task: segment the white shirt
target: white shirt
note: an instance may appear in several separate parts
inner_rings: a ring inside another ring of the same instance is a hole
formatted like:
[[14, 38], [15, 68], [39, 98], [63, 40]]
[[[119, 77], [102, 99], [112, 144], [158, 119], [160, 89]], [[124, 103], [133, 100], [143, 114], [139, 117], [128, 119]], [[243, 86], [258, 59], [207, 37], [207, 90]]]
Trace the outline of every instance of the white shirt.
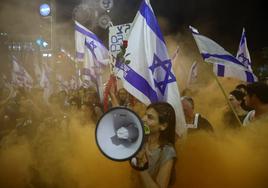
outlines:
[[247, 126], [248, 125], [254, 120], [255, 114], [255, 110], [252, 110], [251, 112], [250, 110], [244, 119], [243, 122], [243, 126]]

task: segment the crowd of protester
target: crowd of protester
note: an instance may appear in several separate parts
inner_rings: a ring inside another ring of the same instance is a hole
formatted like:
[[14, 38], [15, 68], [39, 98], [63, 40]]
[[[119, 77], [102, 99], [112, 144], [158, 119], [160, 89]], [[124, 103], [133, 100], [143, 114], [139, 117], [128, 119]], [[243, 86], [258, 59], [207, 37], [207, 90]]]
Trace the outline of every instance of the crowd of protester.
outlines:
[[[26, 133], [29, 135], [34, 134], [40, 125], [58, 126], [59, 127], [68, 125], [68, 121], [72, 118], [76, 118], [82, 126], [90, 122], [96, 124], [103, 113], [103, 108], [99, 96], [95, 87], [84, 88], [82, 87], [76, 90], [73, 89], [68, 91], [63, 90], [50, 95], [47, 102], [44, 98], [43, 94], [44, 92], [42, 88], [34, 88], [30, 90], [23, 88], [3, 87], [0, 91], [0, 125], [0, 135], [1, 137], [16, 128], [20, 134]], [[248, 85], [240, 84], [230, 92], [228, 98], [229, 104], [223, 115], [223, 121], [228, 128], [237, 128], [248, 125], [252, 121], [260, 116], [267, 115], [268, 91], [267, 93], [268, 88], [267, 84], [260, 82], [259, 82]], [[213, 131], [213, 127], [207, 119], [203, 117], [198, 113], [194, 112], [194, 99], [190, 96], [182, 96], [181, 100], [187, 124], [188, 132], [195, 132], [195, 128], [199, 130]], [[136, 109], [131, 102], [131, 96], [125, 89], [121, 88], [116, 92], [110, 92], [110, 107], [115, 106], [123, 106]], [[136, 111], [144, 110], [146, 106], [144, 106]]]
[[30, 90], [23, 88], [6, 88], [2, 89], [0, 94], [1, 98], [0, 115], [0, 133], [1, 137], [7, 134], [15, 128], [20, 134], [26, 134], [29, 136], [34, 135], [38, 128], [44, 126], [49, 126], [62, 127], [67, 126], [71, 118], [76, 118], [81, 126], [90, 123], [88, 122], [96, 123], [103, 112], [97, 92], [93, 86], [89, 88], [82, 88], [75, 90], [70, 90], [67, 92], [63, 90], [57, 93], [54, 93], [50, 95], [47, 103], [44, 98], [43, 93], [43, 89], [39, 88], [34, 88]]

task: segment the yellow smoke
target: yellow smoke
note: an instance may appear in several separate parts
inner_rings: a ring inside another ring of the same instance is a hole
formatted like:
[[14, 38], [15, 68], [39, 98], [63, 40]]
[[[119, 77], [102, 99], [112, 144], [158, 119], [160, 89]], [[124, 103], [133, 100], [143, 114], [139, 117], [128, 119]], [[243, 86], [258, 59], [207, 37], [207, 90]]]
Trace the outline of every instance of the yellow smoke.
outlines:
[[30, 150], [30, 146], [26, 139], [17, 137], [16, 133], [12, 132], [8, 137], [4, 138], [1, 140], [0, 151], [0, 187], [8, 187], [12, 188], [19, 187], [23, 187], [28, 184], [29, 184], [31, 177], [29, 172], [29, 168], [32, 164], [33, 160], [31, 151]]
[[268, 152], [267, 138], [268, 134], [268, 129], [265, 124], [268, 124], [263, 122], [263, 125], [257, 126], [252, 129], [241, 130], [238, 132], [223, 132], [217, 135], [207, 135], [206, 132], [188, 136], [187, 140], [186, 140], [177, 147], [178, 153], [178, 160], [176, 166], [177, 174], [175, 187], [188, 187], [186, 188], [203, 187], [241, 187], [245, 188], [256, 187], [267, 187], [267, 178], [268, 166], [267, 162]]
[[131, 168], [127, 162], [115, 162], [108, 159], [101, 154], [95, 142], [95, 125], [89, 125], [82, 127], [73, 119], [69, 127], [60, 128], [50, 127], [43, 128], [39, 130], [36, 137], [32, 140], [16, 135], [16, 133], [9, 135], [3, 139], [1, 143], [0, 159], [0, 187], [26, 187], [32, 185], [36, 187], [46, 186], [71, 188], [76, 187], [80, 188], [93, 187], [130, 187], [131, 182], [129, 178], [131, 173]]

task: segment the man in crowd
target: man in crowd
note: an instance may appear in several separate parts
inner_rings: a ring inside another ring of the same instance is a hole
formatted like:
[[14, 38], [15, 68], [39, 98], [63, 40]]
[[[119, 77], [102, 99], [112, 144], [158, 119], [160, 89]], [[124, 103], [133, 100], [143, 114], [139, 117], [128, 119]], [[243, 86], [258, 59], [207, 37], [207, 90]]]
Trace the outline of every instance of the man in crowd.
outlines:
[[199, 113], [195, 113], [194, 110], [194, 102], [192, 98], [188, 96], [184, 96], [180, 98], [182, 99], [181, 100], [185, 116], [187, 129], [188, 129], [188, 133], [191, 133], [196, 132], [202, 130], [210, 132], [213, 132], [213, 128], [212, 126], [207, 119], [203, 118]]
[[254, 109], [255, 110], [250, 111], [245, 118], [243, 124], [245, 126], [256, 119], [261, 119], [268, 116], [268, 85], [264, 83], [260, 82], [255, 82], [257, 83], [254, 83], [247, 85], [247, 94], [245, 98], [246, 105]]
[[120, 106], [124, 106], [126, 107], [130, 106], [129, 102], [128, 98], [129, 100], [129, 95], [127, 91], [123, 88], [120, 88], [117, 93], [117, 95], [118, 101]]

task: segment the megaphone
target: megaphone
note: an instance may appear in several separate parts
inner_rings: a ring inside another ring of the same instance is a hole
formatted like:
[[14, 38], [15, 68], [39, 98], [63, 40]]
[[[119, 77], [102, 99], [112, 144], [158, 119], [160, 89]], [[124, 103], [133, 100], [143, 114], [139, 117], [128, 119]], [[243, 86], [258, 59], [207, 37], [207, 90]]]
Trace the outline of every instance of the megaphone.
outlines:
[[137, 154], [137, 153], [142, 147], [145, 135], [144, 131], [144, 127], [143, 123], [137, 114], [131, 110], [127, 108], [121, 107], [112, 108], [102, 115], [98, 122], [96, 126], [95, 135], [97, 145], [101, 152], [108, 158], [115, 161], [125, 161], [130, 159]]

